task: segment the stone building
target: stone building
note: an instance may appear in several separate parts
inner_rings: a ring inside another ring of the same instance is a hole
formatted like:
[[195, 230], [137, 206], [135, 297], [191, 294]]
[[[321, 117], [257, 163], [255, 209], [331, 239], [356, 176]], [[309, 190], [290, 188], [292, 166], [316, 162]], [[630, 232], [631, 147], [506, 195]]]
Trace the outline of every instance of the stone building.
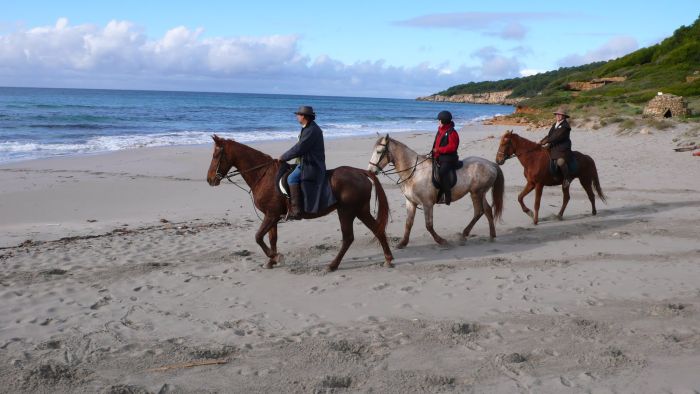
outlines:
[[686, 101], [683, 97], [670, 94], [660, 94], [650, 100], [643, 111], [644, 115], [663, 118], [669, 118], [673, 117], [686, 116], [690, 115]]

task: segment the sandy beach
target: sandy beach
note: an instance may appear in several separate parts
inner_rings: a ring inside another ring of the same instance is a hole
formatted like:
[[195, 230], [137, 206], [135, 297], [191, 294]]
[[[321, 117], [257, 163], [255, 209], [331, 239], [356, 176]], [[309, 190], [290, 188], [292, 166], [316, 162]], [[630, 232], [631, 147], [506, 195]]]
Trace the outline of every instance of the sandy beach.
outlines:
[[[458, 235], [473, 215], [470, 198], [435, 208], [435, 228], [451, 245], [441, 248], [427, 232], [419, 210], [407, 249], [395, 249], [406, 220], [404, 197], [391, 179], [381, 176], [392, 212], [388, 231], [395, 258], [393, 269], [382, 268], [382, 251], [362, 223], [355, 221], [355, 240], [337, 272], [325, 273], [323, 268], [336, 255], [341, 239], [336, 213], [316, 220], [280, 224], [278, 246], [286, 261], [272, 271], [260, 267], [267, 260], [253, 240], [259, 221], [248, 194], [231, 183], [212, 188], [205, 182], [212, 146], [148, 148], [95, 155], [0, 164], [0, 392], [144, 393], [207, 392], [496, 392], [695, 393], [700, 389], [700, 158], [674, 151], [673, 139], [686, 125], [673, 129], [621, 136], [611, 127], [594, 130], [573, 127], [573, 146], [595, 159], [608, 204], [597, 201], [598, 216], [591, 216], [588, 198], [576, 180], [563, 222], [554, 219], [561, 203], [561, 188], [545, 188], [538, 226], [522, 212], [516, 198], [525, 183], [522, 167], [514, 158], [503, 165], [506, 186], [505, 211], [494, 242], [488, 242], [488, 223], [483, 217], [465, 242]], [[327, 167], [345, 165], [366, 168], [376, 136], [326, 140]], [[473, 125], [461, 131], [460, 156], [481, 156], [493, 161], [504, 126]], [[434, 131], [393, 136], [418, 151], [428, 151]], [[276, 157], [292, 144], [292, 140], [252, 145]], [[547, 131], [514, 130], [527, 138], [538, 141]], [[525, 200], [532, 207], [533, 192]]]

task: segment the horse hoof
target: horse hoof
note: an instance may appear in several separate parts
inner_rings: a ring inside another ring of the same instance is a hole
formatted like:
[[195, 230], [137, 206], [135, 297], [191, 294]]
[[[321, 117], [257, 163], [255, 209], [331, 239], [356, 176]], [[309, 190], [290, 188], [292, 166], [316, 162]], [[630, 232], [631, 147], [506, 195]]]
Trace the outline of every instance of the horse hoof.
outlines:
[[401, 249], [405, 248], [408, 242], [402, 242], [404, 241], [400, 242], [397, 246], [396, 245], [397, 249]]
[[387, 260], [383, 265], [385, 268], [394, 268], [395, 266], [392, 262]]
[[528, 210], [529, 211], [525, 211], [525, 212], [529, 217], [534, 218], [534, 213], [532, 211]]
[[592, 210], [592, 214], [594, 217], [597, 213], [598, 212], [594, 210], [593, 212]]
[[271, 260], [273, 263], [274, 264], [282, 264], [284, 261], [284, 255], [277, 253]]
[[330, 265], [328, 265], [325, 269], [325, 271], [331, 273], [329, 272], [333, 272], [337, 270], [337, 267]]
[[268, 261], [264, 266], [264, 268], [269, 269], [275, 268], [274, 267], [274, 263], [272, 261]]
[[563, 215], [557, 215], [556, 218], [557, 220], [562, 221], [563, 219]]

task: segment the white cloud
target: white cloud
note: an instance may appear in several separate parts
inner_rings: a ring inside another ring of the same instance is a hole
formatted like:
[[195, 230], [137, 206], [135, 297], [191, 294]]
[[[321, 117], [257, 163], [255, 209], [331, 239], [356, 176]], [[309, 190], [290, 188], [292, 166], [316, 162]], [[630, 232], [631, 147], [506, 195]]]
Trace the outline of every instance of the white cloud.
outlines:
[[61, 17], [55, 25], [25, 29], [21, 28], [0, 36], [0, 85], [101, 88], [232, 91], [394, 97], [412, 97], [429, 94], [456, 84], [487, 78], [496, 79], [517, 75], [521, 67], [515, 58], [504, 57], [494, 49], [484, 49], [475, 55], [481, 65], [452, 67], [448, 64], [431, 65], [426, 63], [410, 67], [398, 67], [385, 64], [384, 60], [366, 61], [347, 64], [324, 55], [311, 59], [299, 51], [299, 37], [292, 35], [276, 35], [256, 37], [204, 37], [203, 30], [180, 26], [167, 31], [162, 37], [153, 39], [146, 36], [143, 29], [128, 21], [112, 21], [103, 27], [89, 24], [70, 25], [67, 19]]
[[395, 25], [418, 28], [441, 29], [448, 28], [469, 31], [479, 31], [486, 35], [495, 36], [508, 40], [523, 40], [527, 33], [527, 28], [520, 22], [525, 21], [537, 21], [548, 20], [567, 16], [566, 14], [551, 12], [463, 12], [461, 13], [441, 13], [424, 15], [405, 20], [395, 22]]
[[519, 71], [522, 67], [520, 61], [514, 56], [505, 56], [501, 54], [499, 50], [494, 47], [489, 46], [487, 47], [483, 47], [473, 53], [472, 56], [481, 60], [480, 75], [486, 79], [495, 80], [520, 76]]
[[520, 76], [525, 77], [534, 75], [545, 72], [547, 70], [529, 69], [523, 69], [519, 71]]
[[628, 36], [618, 36], [612, 38], [598, 48], [588, 51], [584, 54], [571, 54], [559, 60], [558, 64], [563, 67], [576, 66], [598, 61], [604, 61], [614, 59], [620, 57], [636, 50], [639, 48], [637, 40]]

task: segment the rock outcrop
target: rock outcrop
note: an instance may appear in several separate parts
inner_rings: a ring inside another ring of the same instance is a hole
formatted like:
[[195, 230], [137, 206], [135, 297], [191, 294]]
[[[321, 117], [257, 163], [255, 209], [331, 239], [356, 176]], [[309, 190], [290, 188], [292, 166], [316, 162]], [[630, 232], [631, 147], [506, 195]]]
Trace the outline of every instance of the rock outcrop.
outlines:
[[593, 79], [589, 81], [582, 81], [570, 82], [565, 85], [565, 89], [571, 91], [586, 91], [594, 89], [613, 83], [617, 83], [625, 81], [627, 77], [606, 77], [604, 78], [599, 78]]
[[422, 97], [419, 97], [415, 100], [422, 101], [448, 102], [459, 103], [488, 104], [516, 105], [521, 101], [527, 99], [523, 97], [519, 98], [508, 98], [512, 91], [508, 91], [490, 92], [470, 94], [461, 94], [449, 96], [439, 95], [434, 95]]

